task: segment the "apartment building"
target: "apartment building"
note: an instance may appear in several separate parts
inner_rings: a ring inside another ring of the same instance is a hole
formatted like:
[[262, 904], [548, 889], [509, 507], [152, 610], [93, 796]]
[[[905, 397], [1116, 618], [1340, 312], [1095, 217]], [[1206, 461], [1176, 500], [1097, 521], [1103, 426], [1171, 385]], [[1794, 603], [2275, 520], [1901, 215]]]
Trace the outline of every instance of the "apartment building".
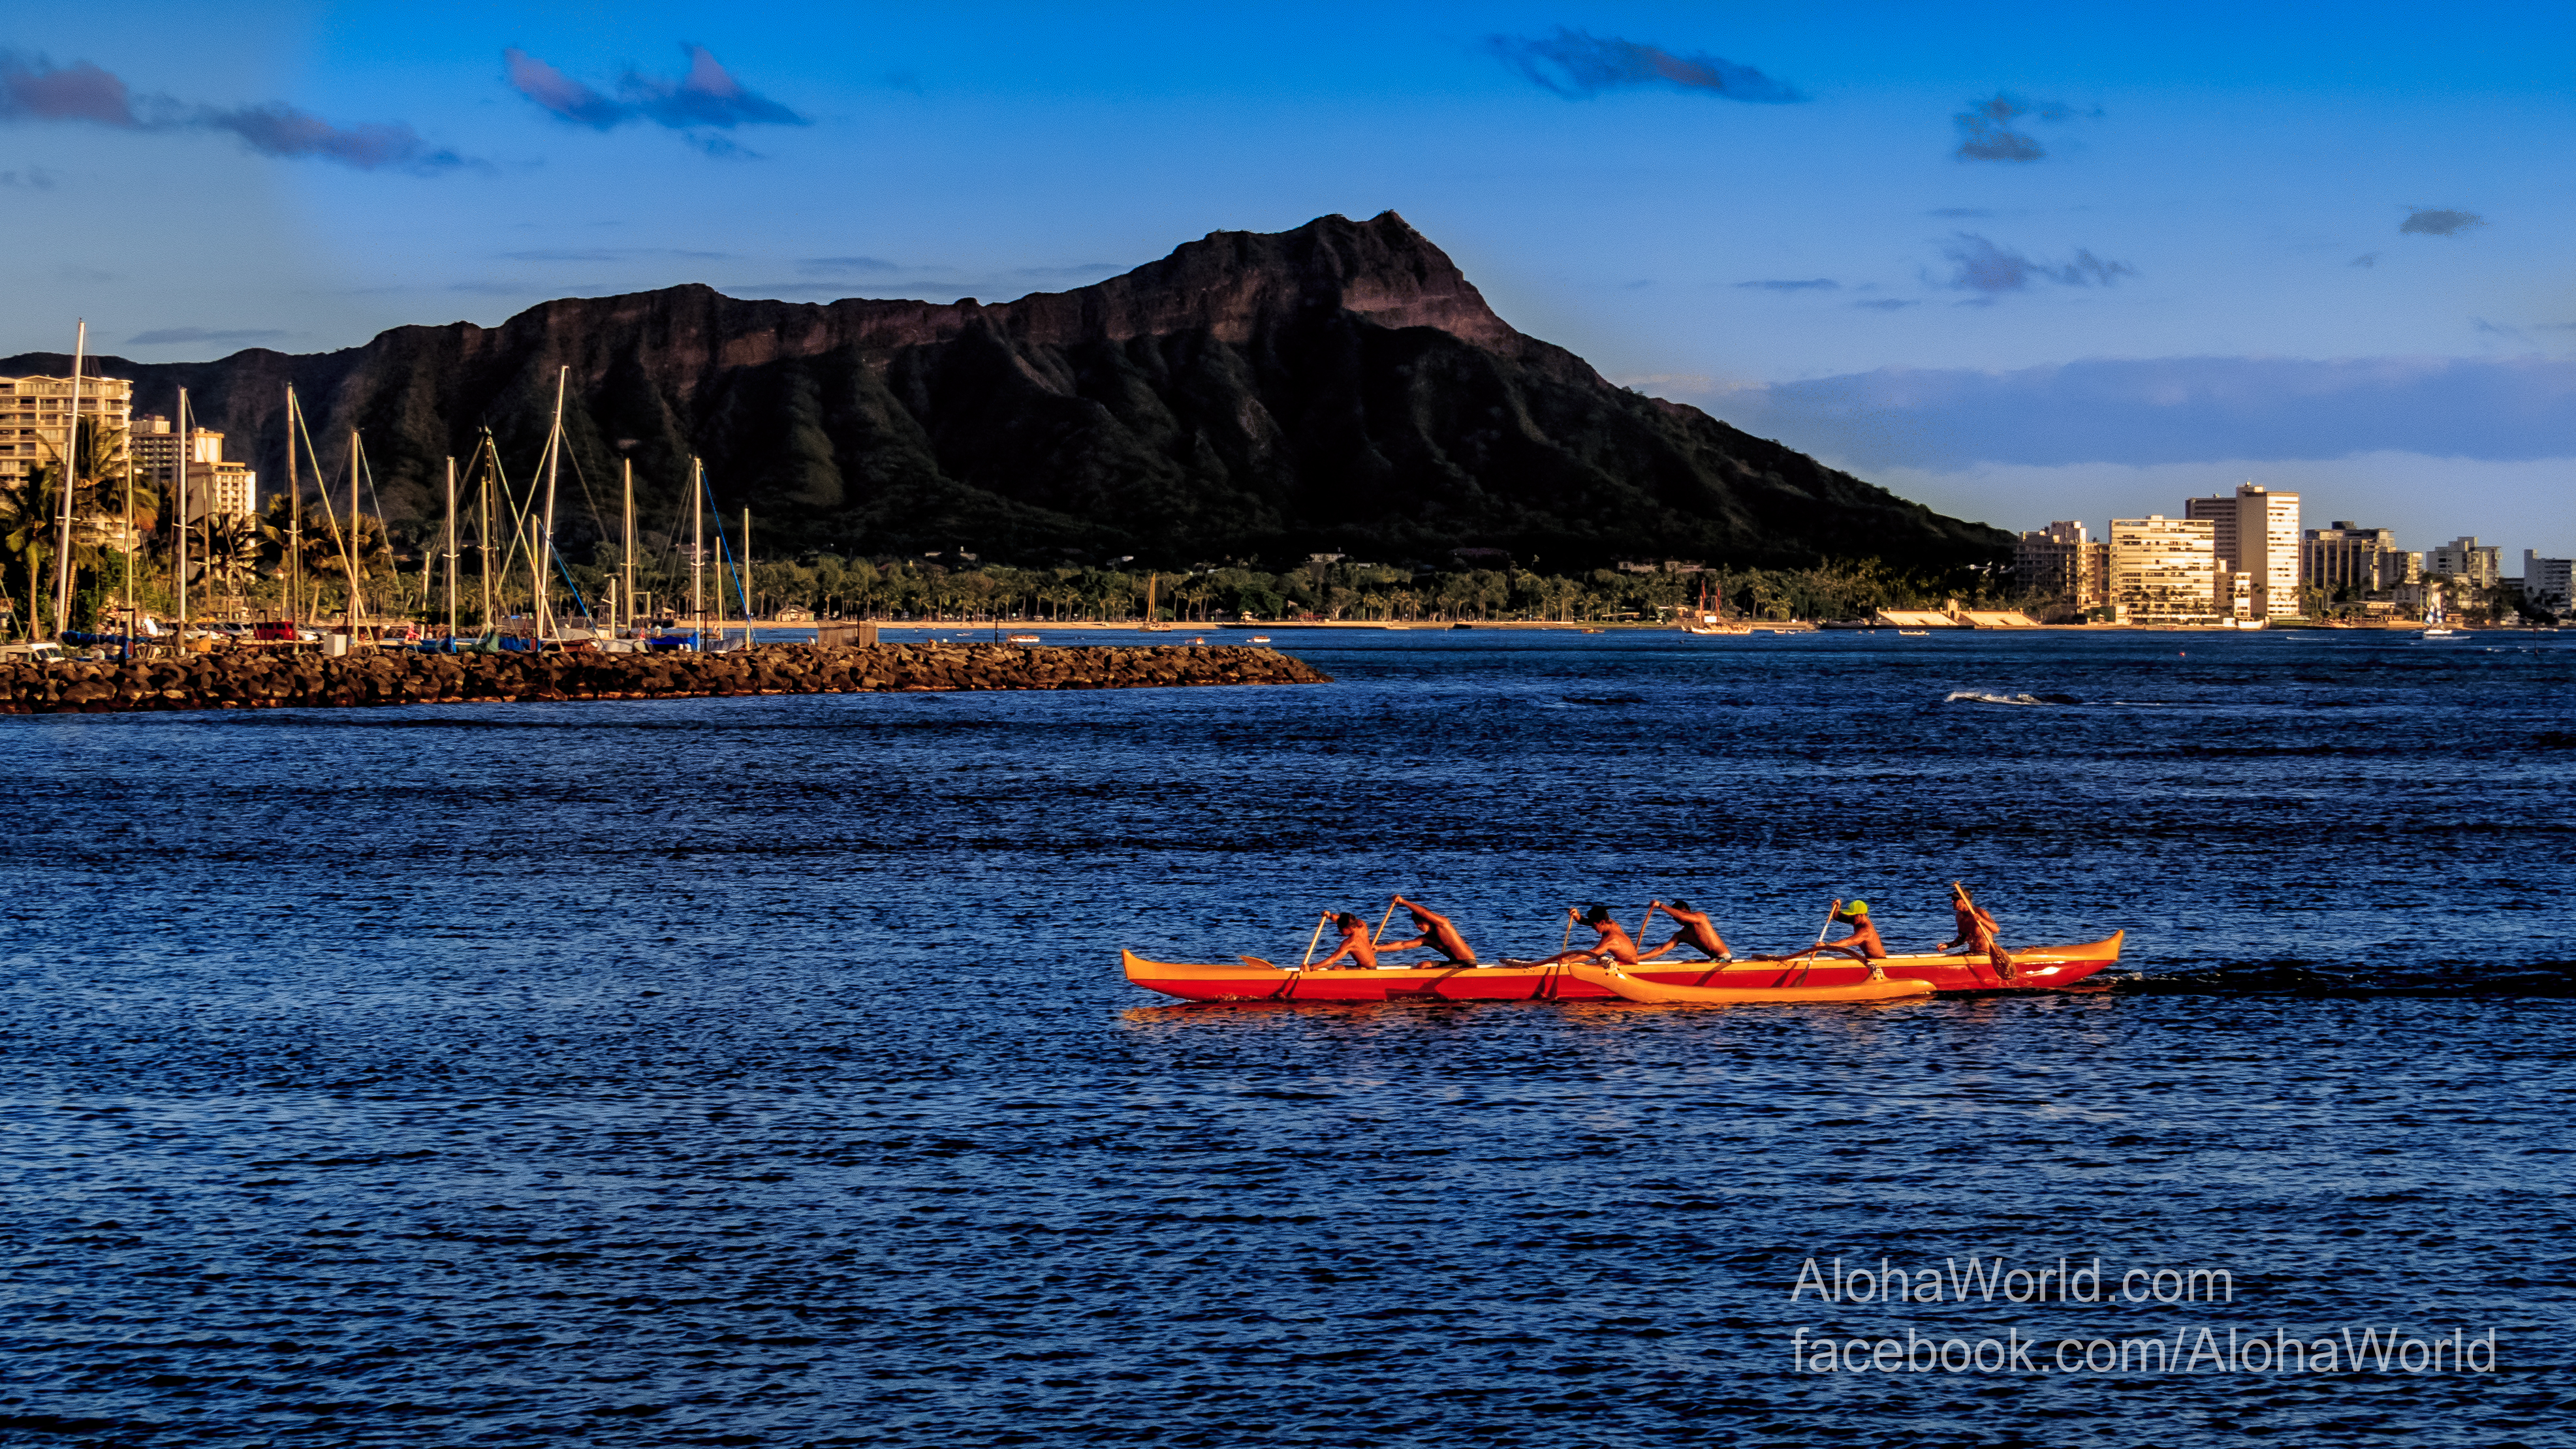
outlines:
[[2302, 551], [2302, 575], [2307, 583], [2325, 590], [2330, 595], [2354, 596], [2395, 591], [2405, 585], [2420, 582], [2425, 571], [2425, 554], [2398, 549], [2393, 530], [2363, 528], [2351, 521], [2334, 521], [2328, 528], [2305, 530]]
[[2088, 609], [2108, 602], [2108, 541], [2087, 539], [2085, 526], [2075, 521], [2053, 521], [2043, 530], [2021, 532], [2015, 547], [2015, 572], [2023, 589], [2061, 599], [2076, 609]]
[[[62, 457], [68, 446], [71, 427], [74, 379], [69, 377], [24, 376], [0, 378], [0, 483], [15, 482], [42, 464]], [[132, 400], [132, 383], [127, 380], [85, 376], [79, 379], [78, 416], [102, 418], [121, 428], [128, 423]]]
[[2219, 619], [2214, 519], [2172, 519], [2152, 514], [2144, 519], [2112, 519], [2108, 544], [2110, 604], [2122, 607], [2131, 623], [2215, 625]]
[[2292, 617], [2300, 612], [2301, 563], [2300, 494], [2274, 491], [2249, 482], [2239, 485], [2233, 494], [2186, 499], [2184, 520], [2210, 523], [2215, 575], [2242, 573], [2249, 576], [2254, 617]]
[[2426, 552], [2424, 568], [2427, 575], [2452, 578], [2474, 586], [2487, 587], [2495, 585], [2501, 577], [2501, 546], [2481, 546], [2475, 536], [2463, 536]]
[[183, 450], [186, 456], [187, 480], [186, 521], [247, 515], [257, 512], [256, 474], [243, 463], [224, 460], [224, 432], [192, 427], [183, 436], [166, 417], [149, 413], [133, 420], [127, 443], [135, 459], [138, 477], [149, 481], [172, 507], [179, 502], [177, 483]]
[[2576, 593], [2576, 580], [2570, 577], [2576, 573], [2576, 560], [2540, 558], [2533, 550], [2526, 549], [2523, 562], [2523, 596], [2532, 604], [2562, 613], [2576, 606], [2571, 600], [2571, 593]]

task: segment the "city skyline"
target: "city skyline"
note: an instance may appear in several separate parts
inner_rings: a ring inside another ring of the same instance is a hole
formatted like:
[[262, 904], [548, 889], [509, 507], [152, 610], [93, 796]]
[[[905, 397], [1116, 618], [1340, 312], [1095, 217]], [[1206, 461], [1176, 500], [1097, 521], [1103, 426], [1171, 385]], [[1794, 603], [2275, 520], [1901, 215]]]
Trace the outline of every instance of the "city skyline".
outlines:
[[1696, 405], [1946, 511], [2011, 529], [2244, 482], [2352, 500], [2342, 509], [2420, 537], [2469, 532], [2557, 555], [2575, 551], [2576, 302], [2552, 246], [2576, 206], [2546, 179], [2576, 120], [2549, 56], [2570, 22], [2554, 9], [2488, 7], [2427, 34], [2394, 7], [2344, 12], [2335, 28], [2186, 7], [2148, 34], [2106, 18], [1972, 34], [1937, 16], [1868, 6], [1767, 17], [1637, 5], [1443, 7], [1252, 16], [1135, 6], [1071, 17], [1027, 6], [904, 12], [444, 9], [430, 16], [333, 4], [26, 17], [0, 45], [0, 227], [45, 303], [11, 310], [0, 350], [67, 350], [73, 317], [89, 317], [99, 350], [148, 361], [354, 346], [388, 325], [500, 320], [538, 301], [703, 281], [735, 296], [1001, 298], [1099, 281], [1214, 229], [1279, 230], [1320, 214], [1399, 210], [1452, 255], [1515, 327], [1577, 350], [1618, 381]]

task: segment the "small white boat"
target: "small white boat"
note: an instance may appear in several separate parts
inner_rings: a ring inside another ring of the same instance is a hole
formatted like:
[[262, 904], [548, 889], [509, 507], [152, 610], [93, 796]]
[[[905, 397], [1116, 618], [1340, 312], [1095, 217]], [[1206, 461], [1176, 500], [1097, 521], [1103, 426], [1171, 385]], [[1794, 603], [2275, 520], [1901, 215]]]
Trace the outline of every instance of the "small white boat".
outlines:
[[1250, 637], [1249, 642], [1255, 644], [1269, 644], [1271, 640], [1270, 636], [1264, 635], [1255, 635]]
[[1929, 630], [1897, 630], [1898, 634], [1903, 637], [1928, 637]]
[[1017, 645], [1036, 645], [1042, 642], [1039, 635], [1032, 633], [1015, 633], [1007, 637], [1007, 642]]

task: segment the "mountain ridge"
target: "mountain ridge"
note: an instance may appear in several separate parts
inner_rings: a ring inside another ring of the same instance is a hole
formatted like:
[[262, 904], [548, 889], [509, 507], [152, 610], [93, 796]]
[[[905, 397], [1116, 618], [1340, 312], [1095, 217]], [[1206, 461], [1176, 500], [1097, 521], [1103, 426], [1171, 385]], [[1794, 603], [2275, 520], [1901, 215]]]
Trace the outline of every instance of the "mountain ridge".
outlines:
[[[571, 368], [565, 430], [580, 479], [612, 484], [620, 451], [634, 457], [645, 512], [665, 526], [681, 514], [688, 457], [704, 456], [718, 507], [752, 507], [771, 547], [873, 553], [960, 549], [1011, 561], [1125, 553], [1153, 563], [1300, 556], [1309, 549], [1442, 561], [1453, 548], [1500, 548], [1525, 564], [1580, 567], [1631, 556], [1774, 564], [1838, 557], [1953, 563], [1993, 557], [2009, 535], [1941, 515], [1683, 405], [1614, 386], [1577, 355], [1506, 324], [1445, 253], [1391, 210], [1362, 223], [1331, 215], [1283, 233], [1218, 232], [1094, 285], [993, 303], [855, 299], [818, 303], [732, 298], [702, 284], [536, 304], [490, 329], [466, 322], [393, 328], [356, 347], [303, 356], [252, 348], [209, 363], [139, 364], [102, 356], [99, 371], [135, 380], [137, 412], [172, 412], [178, 387], [272, 490], [285, 480], [284, 388], [296, 386], [327, 468], [345, 469], [345, 435], [356, 428], [390, 518], [415, 527], [441, 515], [442, 457], [468, 458], [485, 423], [514, 469], [535, 458], [551, 413], [556, 367]], [[69, 358], [40, 352], [0, 361], [0, 371], [65, 370]], [[566, 543], [600, 531], [597, 521], [567, 509]]]

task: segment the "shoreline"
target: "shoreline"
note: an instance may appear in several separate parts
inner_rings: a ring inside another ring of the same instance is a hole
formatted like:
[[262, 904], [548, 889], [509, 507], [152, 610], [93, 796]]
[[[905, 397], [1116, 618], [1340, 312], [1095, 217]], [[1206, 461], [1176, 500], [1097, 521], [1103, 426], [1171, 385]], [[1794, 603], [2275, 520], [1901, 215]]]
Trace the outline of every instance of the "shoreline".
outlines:
[[[1208, 638], [1210, 648], [1250, 632], [1302, 630], [1435, 633], [1501, 631], [1545, 631], [1587, 633], [1687, 633], [1671, 624], [1624, 621], [1593, 623], [1517, 620], [1467, 621], [1463, 628], [1451, 623], [1387, 623], [1342, 620], [1216, 624], [1150, 630], [1142, 624], [1092, 621], [1005, 625], [1007, 633], [1112, 632], [1123, 633], [1168, 632]], [[2231, 635], [2328, 633], [2335, 634], [2414, 634], [2431, 627], [2418, 620], [2401, 623], [2348, 625], [2312, 623], [2271, 625], [2259, 628], [2206, 625], [2115, 623], [2047, 624], [2002, 627], [1960, 626], [1900, 630], [1907, 635], [2025, 635], [2034, 634], [2185, 633]], [[1747, 633], [1689, 636], [1699, 638], [1741, 638], [1753, 634], [1895, 634], [1902, 626], [1785, 621], [1747, 625]], [[984, 632], [990, 624], [896, 623], [877, 621], [879, 631]], [[2551, 628], [2523, 625], [2475, 627], [2447, 624], [2455, 635], [2551, 633]], [[812, 627], [780, 625], [778, 629], [803, 629]]]
[[1330, 683], [1331, 676], [1271, 649], [1233, 646], [1030, 647], [926, 643], [841, 647], [783, 644], [724, 654], [664, 653], [443, 654], [385, 649], [332, 657], [244, 650], [124, 661], [16, 661], [0, 663], [0, 714], [163, 712], [177, 710], [730, 697], [740, 695], [1105, 689]]

